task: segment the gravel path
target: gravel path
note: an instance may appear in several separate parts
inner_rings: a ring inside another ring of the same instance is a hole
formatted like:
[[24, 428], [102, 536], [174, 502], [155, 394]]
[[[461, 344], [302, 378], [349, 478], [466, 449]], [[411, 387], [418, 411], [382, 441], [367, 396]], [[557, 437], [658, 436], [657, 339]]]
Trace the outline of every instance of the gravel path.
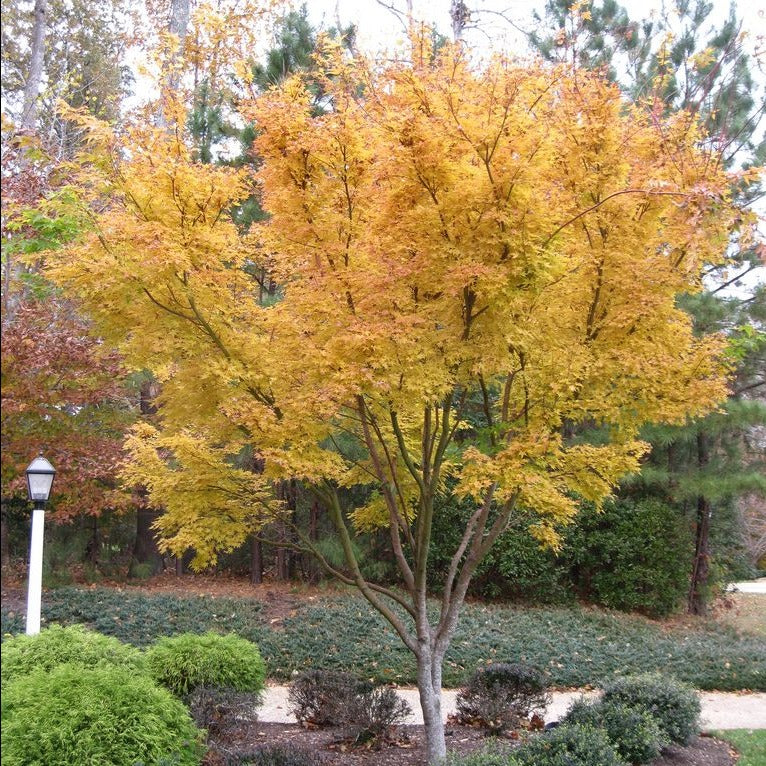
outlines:
[[[733, 693], [701, 692], [703, 730], [716, 729], [766, 729], [766, 693]], [[267, 687], [264, 703], [259, 709], [258, 716], [261, 721], [279, 723], [295, 723], [294, 717], [288, 713], [287, 687], [274, 685]], [[545, 716], [547, 721], [556, 720], [563, 715], [573, 700], [578, 698], [584, 693], [577, 691], [571, 692], [556, 692]], [[398, 692], [411, 706], [413, 714], [405, 723], [422, 724], [422, 717], [416, 688], [398, 688]], [[456, 690], [444, 690], [443, 695], [443, 717], [455, 712]], [[585, 692], [585, 696], [594, 696], [595, 692]]]
[[758, 580], [734, 583], [728, 585], [727, 590], [731, 592], [766, 594], [766, 578], [759, 578]]

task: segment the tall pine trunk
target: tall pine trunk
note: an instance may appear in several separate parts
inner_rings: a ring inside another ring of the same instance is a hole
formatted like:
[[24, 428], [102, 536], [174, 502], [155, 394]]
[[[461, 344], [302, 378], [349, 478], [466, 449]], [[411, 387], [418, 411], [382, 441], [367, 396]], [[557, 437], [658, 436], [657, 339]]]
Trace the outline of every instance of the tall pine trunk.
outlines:
[[[709, 568], [710, 558], [709, 547], [710, 523], [712, 511], [710, 501], [703, 494], [697, 497], [697, 506], [695, 540], [695, 551], [688, 600], [688, 610], [691, 614], [704, 615], [707, 611], [707, 589], [709, 577]], [[709, 441], [707, 435], [701, 431], [697, 435], [698, 466], [700, 473], [704, 473], [709, 461]]]

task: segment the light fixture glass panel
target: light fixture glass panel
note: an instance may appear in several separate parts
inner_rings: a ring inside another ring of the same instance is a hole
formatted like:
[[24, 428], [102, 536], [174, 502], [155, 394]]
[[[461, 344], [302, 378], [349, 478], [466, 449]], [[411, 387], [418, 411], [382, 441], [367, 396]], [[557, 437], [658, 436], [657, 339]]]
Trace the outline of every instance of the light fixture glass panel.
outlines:
[[55, 474], [55, 470], [48, 460], [41, 456], [39, 456], [32, 461], [26, 472], [30, 500], [48, 501], [52, 485]]

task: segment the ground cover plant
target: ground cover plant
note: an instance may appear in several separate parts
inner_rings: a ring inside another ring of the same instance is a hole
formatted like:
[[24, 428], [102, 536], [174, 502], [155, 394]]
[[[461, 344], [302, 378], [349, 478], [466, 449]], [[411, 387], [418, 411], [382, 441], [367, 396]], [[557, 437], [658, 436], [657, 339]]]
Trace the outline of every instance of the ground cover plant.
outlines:
[[[444, 682], [449, 688], [463, 685], [475, 668], [505, 657], [536, 666], [549, 673], [551, 687], [597, 685], [616, 676], [654, 670], [673, 676], [700, 689], [766, 691], [766, 639], [709, 622], [675, 626], [658, 624], [640, 617], [580, 608], [522, 608], [468, 603], [445, 664]], [[189, 632], [233, 632], [257, 644], [272, 679], [284, 681], [309, 668], [340, 670], [381, 682], [414, 683], [415, 663], [389, 626], [361, 599], [348, 595], [330, 596], [294, 604], [275, 630], [259, 614], [262, 605], [248, 599], [143, 595], [124, 590], [63, 588], [46, 592], [43, 601], [44, 622], [81, 623], [136, 646], [146, 646], [161, 636]], [[3, 608], [3, 633], [23, 632], [22, 619]]]
[[86, 763], [126, 766], [138, 762], [157, 764], [164, 761], [180, 766], [196, 766], [202, 759], [201, 732], [197, 729], [184, 705], [146, 676], [129, 668], [103, 667], [91, 669], [65, 664], [49, 670], [36, 670], [9, 683], [2, 693], [2, 766], [27, 766], [35, 763], [50, 766], [75, 766]]

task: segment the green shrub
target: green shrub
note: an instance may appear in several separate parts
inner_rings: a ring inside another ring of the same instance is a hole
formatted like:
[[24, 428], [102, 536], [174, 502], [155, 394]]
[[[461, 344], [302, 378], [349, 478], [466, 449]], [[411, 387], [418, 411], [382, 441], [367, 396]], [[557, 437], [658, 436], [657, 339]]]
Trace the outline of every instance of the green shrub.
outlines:
[[237, 691], [261, 693], [265, 685], [265, 665], [256, 644], [232, 634], [224, 636], [211, 632], [200, 635], [187, 634], [161, 639], [146, 651], [147, 668], [154, 679], [180, 697], [184, 697], [200, 686], [227, 688]]
[[603, 730], [587, 726], [573, 724], [563, 725], [534, 737], [518, 749], [509, 759], [508, 766], [626, 766], [626, 762], [621, 758]]
[[576, 524], [568, 531], [562, 554], [566, 560], [582, 597], [600, 605], [625, 611], [638, 611], [654, 617], [667, 615], [677, 610], [688, 590], [688, 568], [693, 552], [693, 540], [682, 515], [677, 508], [655, 499], [647, 498], [639, 501], [622, 500], [605, 504], [603, 511], [597, 512], [587, 504], [583, 504]]
[[639, 676], [619, 678], [605, 685], [603, 699], [608, 702], [614, 702], [644, 710], [652, 715], [665, 735], [673, 742], [684, 745], [699, 731], [699, 720], [701, 709], [699, 697], [694, 689], [673, 679], [657, 674], [649, 674]]
[[64, 664], [49, 670], [37, 670], [9, 682], [2, 695], [2, 766], [29, 766], [36, 763], [51, 766], [81, 766], [85, 764], [108, 764], [112, 766], [133, 766], [138, 762], [155, 765], [163, 762], [181, 766], [200, 764], [202, 753], [200, 734], [183, 705], [167, 691], [156, 686], [151, 679], [126, 668], [106, 667], [87, 669], [79, 665]]
[[458, 694], [456, 702], [459, 716], [465, 723], [477, 723], [495, 733], [518, 726], [520, 722], [536, 711], [544, 712], [549, 702], [549, 697], [545, 675], [538, 669], [521, 663], [493, 663], [477, 670]]
[[50, 670], [59, 665], [67, 663], [80, 664], [87, 667], [106, 665], [129, 668], [143, 673], [144, 659], [140, 651], [115, 639], [78, 626], [64, 627], [53, 625], [32, 636], [19, 635], [5, 641], [2, 646], [2, 665], [1, 674], [3, 687], [11, 679], [27, 674], [36, 669]]
[[564, 720], [569, 724], [578, 724], [603, 729], [621, 757], [631, 764], [644, 764], [659, 756], [663, 746], [667, 741], [660, 727], [651, 714], [640, 708], [630, 707], [618, 702], [608, 700], [591, 703], [581, 699], [571, 706]]
[[231, 755], [226, 761], [226, 766], [319, 766], [322, 762], [320, 757], [312, 752], [292, 745], [281, 745], [265, 745], [247, 753]]
[[[528, 603], [549, 604], [573, 601], [575, 596], [568, 589], [566, 566], [549, 548], [544, 547], [529, 533], [530, 519], [520, 519], [513, 522], [497, 540], [479, 566], [470, 586], [470, 593], [488, 599], [510, 599]], [[428, 584], [431, 589], [438, 590], [443, 582], [453, 554], [458, 545], [466, 522], [474, 510], [470, 500], [459, 500], [453, 496], [437, 498], [434, 516], [432, 540], [429, 550]]]
[[448, 753], [445, 766], [515, 766], [515, 762], [510, 758], [517, 747], [495, 740], [477, 750], [468, 754], [462, 754]]

